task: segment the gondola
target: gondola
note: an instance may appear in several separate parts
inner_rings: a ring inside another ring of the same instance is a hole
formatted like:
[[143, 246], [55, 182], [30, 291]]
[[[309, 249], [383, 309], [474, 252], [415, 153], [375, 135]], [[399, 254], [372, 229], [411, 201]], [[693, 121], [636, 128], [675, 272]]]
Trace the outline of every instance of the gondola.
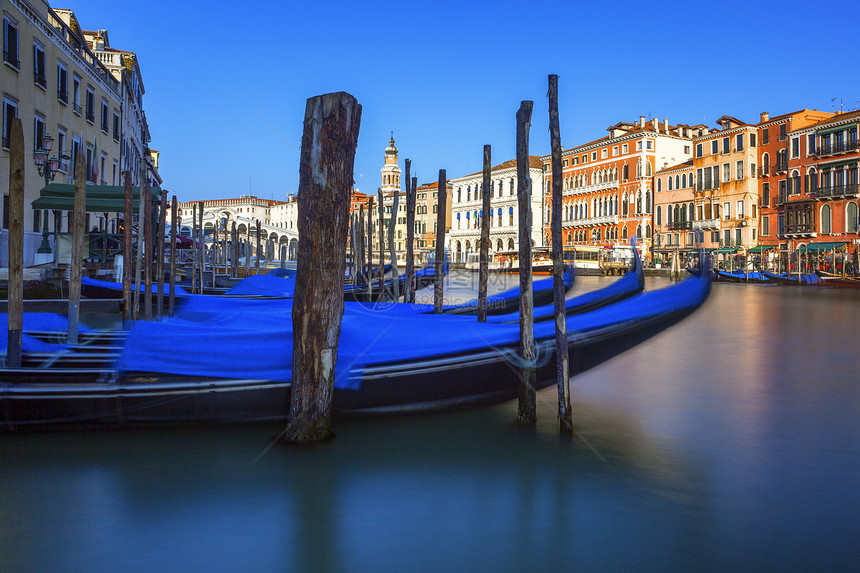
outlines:
[[[292, 299], [261, 300], [190, 296], [179, 317], [159, 323], [137, 322], [131, 331], [112, 370], [93, 369], [94, 376], [86, 381], [58, 376], [48, 379], [33, 378], [31, 369], [4, 369], [0, 386], [0, 426], [6, 430], [52, 427], [106, 427], [188, 423], [237, 423], [284, 420], [288, 412], [292, 354]], [[360, 304], [346, 302], [336, 366], [332, 410], [337, 417], [445, 411], [503, 401], [516, 396], [519, 388], [518, 325], [505, 323], [479, 323], [470, 316], [389, 313]], [[571, 375], [587, 370], [674, 324], [698, 308], [708, 297], [711, 282], [707, 276], [691, 277], [666, 288], [632, 295], [603, 307], [567, 317]], [[535, 321], [534, 330], [539, 359], [534, 363], [539, 388], [554, 383], [554, 320]]]
[[816, 274], [812, 273], [804, 273], [799, 275], [781, 274], [772, 273], [768, 271], [763, 271], [763, 275], [772, 283], [784, 285], [807, 285], [820, 286], [822, 282]]
[[761, 272], [755, 271], [746, 272], [742, 271], [737, 271], [729, 272], [718, 270], [716, 274], [718, 281], [735, 282], [744, 282], [742, 283], [755, 282], [759, 283], [763, 282], [767, 282], [767, 278]]
[[[123, 285], [119, 282], [106, 281], [87, 277], [81, 277], [81, 295], [86, 298], [95, 299], [111, 299], [122, 298]], [[176, 287], [175, 296], [180, 297], [185, 296], [189, 293], [178, 284]], [[152, 294], [158, 294], [158, 283], [152, 283]], [[140, 283], [137, 288], [142, 293], [146, 291], [146, 285]], [[166, 295], [170, 293], [170, 285], [166, 283], [164, 291]]]

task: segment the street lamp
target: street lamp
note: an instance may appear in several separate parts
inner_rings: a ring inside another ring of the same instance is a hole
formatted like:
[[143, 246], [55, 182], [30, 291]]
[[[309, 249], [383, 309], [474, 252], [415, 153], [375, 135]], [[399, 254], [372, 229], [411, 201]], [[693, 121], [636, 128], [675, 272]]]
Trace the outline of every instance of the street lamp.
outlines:
[[[39, 175], [44, 178], [46, 187], [54, 178], [59, 168], [60, 158], [55, 156], [48, 158], [53, 145], [53, 138], [46, 134], [41, 138], [41, 142], [40, 148], [35, 151], [33, 155], [33, 160], [38, 170]], [[43, 233], [42, 242], [37, 252], [41, 254], [51, 254], [51, 249], [48, 239], [48, 209], [44, 209], [43, 228]]]

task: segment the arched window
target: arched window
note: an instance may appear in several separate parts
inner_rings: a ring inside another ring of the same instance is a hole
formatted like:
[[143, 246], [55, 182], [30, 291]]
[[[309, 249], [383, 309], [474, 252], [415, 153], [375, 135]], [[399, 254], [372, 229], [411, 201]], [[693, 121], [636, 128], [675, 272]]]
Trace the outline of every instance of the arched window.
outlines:
[[681, 180], [679, 175], [675, 175], [675, 188], [678, 189], [680, 188], [680, 182]]
[[622, 229], [622, 240], [625, 240], [625, 242], [628, 238], [628, 231], [626, 226], [625, 225]]
[[694, 203], [690, 202], [688, 205], [688, 221], [694, 221], [695, 219], [694, 215], [695, 213], [695, 208]]
[[652, 211], [652, 200], [651, 191], [646, 191], [646, 208], [645, 212], [647, 213], [651, 213]]
[[676, 204], [673, 209], [674, 213], [674, 220], [677, 224], [677, 222], [682, 222], [682, 213], [680, 209], [679, 205]]
[[567, 242], [568, 244], [572, 242], [572, 233], [569, 231], [567, 234]]
[[662, 225], [662, 210], [661, 206], [657, 206], [656, 209], [656, 224], [658, 225]]
[[622, 180], [626, 180], [625, 181], [629, 179], [629, 168], [627, 164], [625, 163], [622, 168]]
[[858, 233], [858, 207], [857, 203], [853, 202], [848, 202], [846, 209], [846, 232], [851, 233]]
[[648, 176], [648, 177], [652, 176], [652, 167], [650, 161], [646, 161], [646, 176]]
[[626, 193], [625, 193], [622, 198], [621, 213], [624, 217], [628, 216], [628, 211], [629, 207], [628, 202], [628, 197]]
[[637, 162], [636, 171], [636, 177], [641, 179], [642, 175], [642, 162], [641, 160]]
[[820, 216], [820, 226], [822, 234], [831, 234], [832, 230], [831, 223], [831, 209], [829, 205], [825, 205], [821, 207]]
[[770, 161], [769, 160], [769, 155], [768, 153], [764, 153], [762, 157], [762, 173], [766, 175], [769, 174]]
[[646, 225], [646, 238], [648, 238], [648, 239], [652, 238], [652, 229], [650, 225]]
[[[658, 178], [657, 181], [657, 192], [662, 192], [662, 178]], [[670, 180], [670, 185], [669, 189], [671, 190], [671, 177]]]
[[686, 173], [684, 174], [682, 174], [682, 184], [681, 188], [685, 188], [688, 186], [687, 181], [687, 177]]

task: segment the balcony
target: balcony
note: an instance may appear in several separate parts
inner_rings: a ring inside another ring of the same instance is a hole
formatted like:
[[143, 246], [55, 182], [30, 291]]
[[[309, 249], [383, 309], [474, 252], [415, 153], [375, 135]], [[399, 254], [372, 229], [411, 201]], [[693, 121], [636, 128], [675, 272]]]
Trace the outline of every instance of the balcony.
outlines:
[[816, 227], [815, 223], [806, 223], [802, 224], [795, 224], [791, 225], [785, 224], [782, 235], [787, 236], [802, 235], [807, 236], [812, 235], [812, 236], [816, 235]]
[[774, 166], [774, 174], [778, 174], [785, 173], [788, 169], [788, 163], [787, 159], [782, 161], [777, 161]]
[[692, 222], [692, 226], [693, 230], [711, 230], [720, 228], [720, 220], [717, 218], [710, 218], [712, 219], [707, 219], [695, 221]]
[[619, 181], [607, 181], [609, 182], [598, 183], [575, 188], [565, 189], [563, 192], [563, 196], [568, 196], [578, 194], [582, 194], [616, 188], [619, 186]]
[[848, 197], [857, 197], [860, 190], [860, 185], [854, 183], [852, 184], [835, 185], [817, 188], [814, 192], [814, 197], [821, 199], [839, 198]]
[[563, 227], [588, 227], [596, 225], [613, 224], [613, 225], [618, 223], [618, 215], [604, 215], [606, 216], [593, 217], [577, 219], [563, 222]]
[[759, 172], [759, 177], [768, 177], [770, 174], [770, 166], [768, 165], [763, 167], [762, 167], [760, 171]]
[[779, 206], [784, 205], [787, 201], [787, 192], [785, 191], [780, 191], [776, 197], [775, 206]]
[[721, 248], [740, 248], [744, 246], [741, 240], [731, 239], [722, 239], [719, 244]]
[[669, 230], [691, 230], [693, 227], [693, 221], [674, 221], [668, 223]]
[[815, 153], [819, 157], [825, 157], [844, 153], [848, 153], [860, 150], [860, 140], [850, 140], [846, 142], [843, 141], [830, 143], [821, 143]]

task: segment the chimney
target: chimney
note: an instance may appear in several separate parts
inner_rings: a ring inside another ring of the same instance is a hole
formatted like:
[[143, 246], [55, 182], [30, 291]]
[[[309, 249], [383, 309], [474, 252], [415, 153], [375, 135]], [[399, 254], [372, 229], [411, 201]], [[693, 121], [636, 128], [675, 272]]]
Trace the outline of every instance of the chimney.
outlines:
[[659, 121], [655, 116], [652, 121], [653, 130], [656, 132], [659, 132]]
[[640, 116], [639, 119], [639, 124], [641, 129], [644, 129], [645, 125], [645, 116]]
[[761, 122], [763, 123], [768, 121], [769, 119], [769, 113], [765, 111], [766, 112], [761, 112], [760, 116], [761, 118]]
[[667, 135], [668, 134], [670, 129], [669, 125], [669, 121], [668, 118], [664, 118], [664, 131]]

